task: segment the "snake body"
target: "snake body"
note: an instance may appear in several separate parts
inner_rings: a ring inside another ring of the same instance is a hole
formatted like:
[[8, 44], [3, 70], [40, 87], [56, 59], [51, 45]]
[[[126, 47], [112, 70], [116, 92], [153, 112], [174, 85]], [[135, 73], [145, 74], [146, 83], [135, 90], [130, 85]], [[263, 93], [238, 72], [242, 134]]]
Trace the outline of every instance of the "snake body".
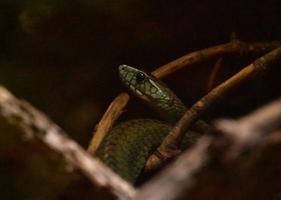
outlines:
[[[129, 182], [134, 183], [137, 179], [145, 164], [147, 159], [150, 155], [161, 143], [164, 138], [170, 131], [173, 125], [183, 114], [187, 108], [185, 106], [177, 96], [164, 84], [153, 76], [146, 73], [138, 69], [125, 65], [119, 65], [119, 75], [122, 81], [127, 87], [133, 93], [158, 112], [165, 122], [149, 119], [137, 119], [128, 121], [120, 124], [115, 127], [106, 135], [98, 149], [97, 148], [96, 156], [109, 167], [123, 178]], [[186, 148], [189, 145], [195, 142], [199, 134], [196, 132], [189, 130], [183, 139], [182, 148]], [[205, 122], [198, 120], [195, 124], [193, 129], [201, 133], [209, 128]]]

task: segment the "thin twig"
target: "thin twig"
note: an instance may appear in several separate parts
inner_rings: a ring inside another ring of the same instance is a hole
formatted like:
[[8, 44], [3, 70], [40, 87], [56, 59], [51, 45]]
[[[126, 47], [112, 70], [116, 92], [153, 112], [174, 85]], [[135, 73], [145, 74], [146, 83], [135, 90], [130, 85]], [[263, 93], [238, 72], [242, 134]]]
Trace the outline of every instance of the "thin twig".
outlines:
[[[237, 40], [230, 41], [231, 42], [211, 47], [201, 50], [189, 53], [173, 61], [158, 68], [151, 73], [158, 78], [163, 78], [183, 68], [203, 61], [210, 58], [221, 55], [225, 54], [234, 53], [242, 54], [251, 53], [259, 53], [269, 51], [281, 45], [281, 41], [266, 42], [254, 43], [248, 43]], [[98, 146], [108, 131], [109, 128], [112, 127], [115, 122], [123, 111], [122, 111], [128, 102], [130, 98], [124, 97], [129, 94], [120, 93], [111, 103], [110, 106], [107, 110], [98, 124], [97, 128], [93, 132], [93, 137], [96, 137], [91, 139], [90, 145], [87, 150], [93, 155]], [[113, 111], [110, 110], [114, 107]]]
[[211, 73], [210, 74], [207, 82], [206, 93], [207, 93], [213, 88], [215, 81], [216, 78], [218, 73], [222, 66], [223, 60], [223, 59], [221, 56], [215, 63]]
[[64, 131], [42, 113], [33, 107], [28, 103], [15, 97], [6, 89], [0, 85], [0, 115], [11, 124], [19, 128], [27, 136], [32, 140], [33, 138], [38, 139], [51, 150], [64, 158], [69, 165], [79, 170], [96, 186], [101, 187], [105, 187], [121, 199], [129, 199], [134, 196], [135, 190], [133, 187], [113, 172], [102, 163], [97, 160], [92, 158], [82, 147], [68, 137]]
[[[281, 47], [276, 49], [259, 58], [251, 64], [244, 68], [226, 81], [219, 85], [197, 102], [188, 110], [186, 112], [163, 141], [157, 150], [157, 154], [152, 154], [148, 160], [146, 166], [147, 168], [152, 169], [157, 168], [163, 164], [167, 160], [174, 156], [174, 149], [179, 146], [181, 140], [184, 135], [185, 131], [197, 120], [200, 115], [204, 112], [212, 105], [234, 88], [240, 85], [247, 80], [254, 78], [258, 74], [262, 73], [268, 69], [269, 65], [272, 62], [280, 58], [281, 58]], [[162, 156], [156, 156], [160, 154]]]
[[[138, 191], [134, 199], [139, 200], [145, 199], [148, 200], [173, 200], [183, 196], [186, 200], [191, 191], [208, 168], [214, 168], [212, 161], [216, 158], [216, 163], [221, 165], [215, 173], [219, 174], [221, 169], [226, 166], [230, 159], [224, 159], [231, 154], [228, 154], [235, 149], [236, 153], [232, 160], [235, 159], [239, 162], [239, 156], [243, 154], [243, 150], [247, 150], [249, 156], [250, 151], [253, 153], [261, 147], [270, 147], [270, 141], [272, 146], [276, 144], [276, 137], [280, 145], [281, 141], [279, 128], [281, 124], [281, 98], [279, 100], [270, 104], [247, 116], [236, 121], [232, 121], [227, 124], [225, 120], [216, 122], [216, 129], [225, 134], [220, 134], [216, 137], [209, 135], [201, 137], [196, 145], [182, 154], [179, 158], [164, 170], [160, 172], [157, 176], [141, 187]], [[240, 136], [241, 132], [241, 128], [244, 133], [244, 136]], [[213, 175], [216, 177], [220, 175]]]

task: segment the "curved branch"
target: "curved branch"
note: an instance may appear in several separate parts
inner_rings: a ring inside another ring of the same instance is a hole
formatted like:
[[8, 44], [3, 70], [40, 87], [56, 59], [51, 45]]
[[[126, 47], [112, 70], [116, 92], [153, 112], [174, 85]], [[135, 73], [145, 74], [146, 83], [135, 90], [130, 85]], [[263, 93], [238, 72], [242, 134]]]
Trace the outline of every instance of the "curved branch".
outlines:
[[154, 71], [152, 73], [155, 77], [159, 78], [163, 78], [187, 66], [195, 64], [217, 56], [228, 54], [238, 53], [239, 54], [258, 53], [262, 53], [267, 52], [280, 46], [281, 45], [281, 41], [266, 42], [248, 43], [237, 40], [233, 40], [228, 43], [223, 44], [211, 47], [190, 53], [187, 54], [173, 61], [158, 68]]
[[97, 125], [93, 133], [93, 136], [88, 147], [88, 152], [92, 155], [94, 155], [98, 147], [108, 131], [110, 130], [114, 123], [119, 117], [123, 112], [123, 109], [128, 101], [129, 101], [129, 95], [126, 93], [122, 93], [114, 99], [107, 109], [99, 123]]

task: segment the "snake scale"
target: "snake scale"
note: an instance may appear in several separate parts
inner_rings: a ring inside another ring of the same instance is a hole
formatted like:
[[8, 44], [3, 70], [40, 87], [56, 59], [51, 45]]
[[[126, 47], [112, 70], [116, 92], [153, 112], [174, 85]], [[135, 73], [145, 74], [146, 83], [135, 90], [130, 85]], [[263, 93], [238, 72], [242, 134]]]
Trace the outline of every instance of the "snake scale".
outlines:
[[[126, 65], [119, 65], [119, 75], [122, 81], [130, 91], [159, 113], [165, 122], [151, 119], [136, 119], [125, 122], [118, 125], [108, 132], [97, 150], [95, 155], [104, 163], [128, 182], [135, 183], [142, 170], [145, 165], [147, 159], [160, 144], [165, 137], [170, 131], [174, 123], [183, 115], [187, 108], [185, 106], [181, 101], [167, 86], [155, 77], [140, 70]], [[208, 125], [202, 120], [198, 120], [193, 127], [192, 130], [187, 131], [183, 140], [181, 148], [185, 148], [194, 143], [200, 134], [201, 133], [208, 129]]]

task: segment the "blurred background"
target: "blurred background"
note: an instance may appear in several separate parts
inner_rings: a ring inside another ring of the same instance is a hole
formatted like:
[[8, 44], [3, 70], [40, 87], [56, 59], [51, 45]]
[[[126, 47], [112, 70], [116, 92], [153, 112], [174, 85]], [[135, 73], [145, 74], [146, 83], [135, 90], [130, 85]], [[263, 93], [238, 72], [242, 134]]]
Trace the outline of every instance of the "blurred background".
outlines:
[[[117, 70], [118, 64], [126, 64], [142, 68], [149, 72], [189, 52], [228, 42], [234, 33], [241, 40], [248, 42], [281, 40], [281, 0], [252, 1], [238, 0], [234, 1], [212, 0], [147, 1], [141, 0], [125, 0], [121, 1], [105, 0], [40, 0], [10, 1], [0, 0], [0, 84], [5, 86], [17, 96], [26, 100], [44, 112], [65, 130], [73, 139], [86, 148], [91, 137], [94, 127], [113, 98], [124, 89], [118, 78]], [[78, 189], [72, 186], [73, 181], [80, 178], [78, 174], [69, 173], [63, 164], [57, 164], [55, 155], [50, 155], [44, 148], [34, 144], [30, 145], [18, 137], [17, 131], [1, 120], [0, 129], [0, 199], [68, 199], [65, 194]], [[280, 96], [280, 62], [264, 75], [238, 88], [206, 114], [205, 118], [210, 120], [220, 117], [238, 117]], [[209, 61], [181, 71], [164, 80], [186, 104], [190, 105], [207, 92], [207, 83], [218, 57]], [[261, 55], [229, 55], [223, 57], [222, 66], [216, 76], [213, 86], [217, 85]], [[144, 113], [144, 106], [137, 101], [132, 100], [122, 120], [133, 117], [146, 116], [158, 117], [149, 111]], [[86, 184], [85, 188], [92, 187]]]

